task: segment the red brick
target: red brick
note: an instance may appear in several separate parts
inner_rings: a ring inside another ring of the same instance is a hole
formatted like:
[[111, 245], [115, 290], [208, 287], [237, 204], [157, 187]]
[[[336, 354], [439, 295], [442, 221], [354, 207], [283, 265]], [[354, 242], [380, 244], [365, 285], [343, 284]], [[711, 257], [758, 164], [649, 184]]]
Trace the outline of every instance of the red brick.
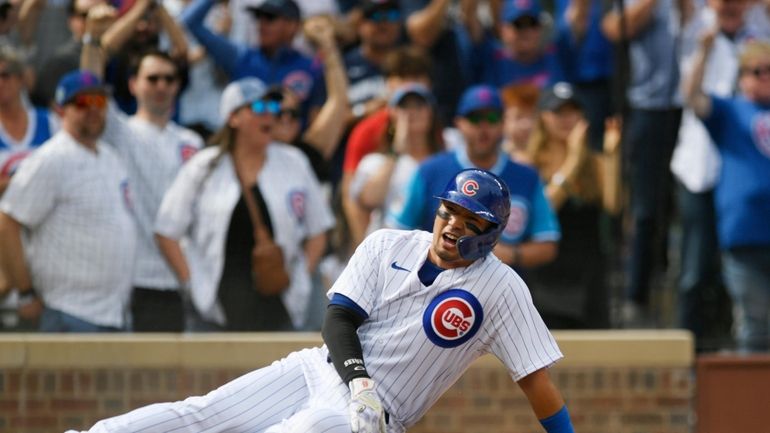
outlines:
[[6, 376], [7, 382], [7, 389], [9, 393], [16, 393], [20, 391], [21, 387], [21, 374], [18, 372], [11, 372]]
[[67, 394], [74, 394], [74, 376], [72, 372], [66, 371], [68, 372], [61, 372], [59, 375], [59, 389], [62, 393]]
[[84, 412], [97, 410], [99, 406], [97, 400], [93, 399], [53, 399], [51, 402], [51, 406], [54, 411], [61, 412], [67, 411], [68, 412], [74, 412], [79, 411]]
[[18, 413], [19, 408], [19, 404], [18, 400], [4, 399], [0, 399], [0, 413], [7, 413], [14, 414]]
[[35, 415], [31, 416], [15, 417], [11, 418], [10, 426], [17, 429], [22, 427], [29, 428], [40, 428], [51, 429], [56, 426], [56, 418], [52, 416], [47, 416]]

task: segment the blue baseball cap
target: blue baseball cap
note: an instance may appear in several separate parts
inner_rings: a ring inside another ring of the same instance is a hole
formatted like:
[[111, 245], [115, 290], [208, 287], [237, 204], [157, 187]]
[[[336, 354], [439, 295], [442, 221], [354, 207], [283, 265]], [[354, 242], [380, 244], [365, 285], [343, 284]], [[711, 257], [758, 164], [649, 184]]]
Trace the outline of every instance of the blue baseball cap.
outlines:
[[542, 9], [538, 1], [539, 0], [505, 0], [503, 7], [502, 16], [503, 21], [509, 23], [523, 16], [529, 16], [539, 20]]
[[503, 110], [503, 105], [497, 89], [488, 85], [477, 85], [469, 88], [463, 93], [460, 99], [457, 110], [457, 115], [464, 117], [472, 112], [487, 109], [501, 111]]
[[76, 70], [64, 75], [60, 80], [56, 88], [55, 95], [55, 101], [57, 105], [62, 106], [71, 101], [77, 94], [86, 93], [95, 93], [108, 94], [108, 89], [99, 78], [90, 71], [82, 70]]
[[388, 106], [394, 107], [401, 103], [404, 98], [411, 95], [417, 95], [426, 101], [431, 105], [435, 105], [435, 98], [430, 89], [422, 84], [412, 83], [410, 84], [406, 84], [397, 88], [389, 100]]
[[248, 10], [253, 13], [263, 13], [268, 15], [281, 17], [297, 21], [301, 19], [301, 11], [297, 4], [292, 0], [266, 0], [255, 6], [247, 7]]

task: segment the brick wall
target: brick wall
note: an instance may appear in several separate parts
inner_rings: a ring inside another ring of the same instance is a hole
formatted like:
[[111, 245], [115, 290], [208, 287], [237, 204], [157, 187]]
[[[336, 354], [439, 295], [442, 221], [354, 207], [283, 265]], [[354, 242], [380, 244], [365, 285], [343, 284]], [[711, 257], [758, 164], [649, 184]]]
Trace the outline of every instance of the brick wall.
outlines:
[[[231, 336], [134, 338], [25, 336], [21, 337], [0, 337], [0, 432], [28, 433], [61, 432], [67, 429], [85, 429], [96, 421], [147, 404], [202, 394], [256, 366], [263, 365], [295, 348], [318, 344], [317, 336], [276, 334], [271, 336]], [[694, 384], [692, 372], [691, 341], [679, 334], [673, 339], [663, 333], [657, 342], [650, 334], [648, 343], [641, 343], [637, 334], [616, 334], [609, 340], [603, 333], [592, 339], [580, 333], [556, 335], [567, 358], [551, 370], [552, 377], [568, 402], [577, 431], [583, 433], [691, 433]], [[542, 432], [522, 392], [511, 381], [502, 365], [492, 357], [484, 357], [475, 363], [409, 433], [517, 433]]]

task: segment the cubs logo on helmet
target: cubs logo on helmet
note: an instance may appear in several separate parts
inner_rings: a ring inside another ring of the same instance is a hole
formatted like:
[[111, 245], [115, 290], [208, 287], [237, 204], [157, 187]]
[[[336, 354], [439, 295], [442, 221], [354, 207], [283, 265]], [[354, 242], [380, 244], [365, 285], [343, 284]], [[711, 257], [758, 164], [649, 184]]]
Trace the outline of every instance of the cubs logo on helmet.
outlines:
[[480, 303], [473, 294], [465, 290], [459, 289], [451, 289], [436, 296], [430, 303], [423, 313], [423, 329], [430, 341], [442, 348], [454, 348], [466, 342], [476, 334], [483, 320], [483, 309]]
[[478, 181], [471, 179], [464, 182], [461, 188], [462, 193], [468, 196], [475, 196], [480, 187]]

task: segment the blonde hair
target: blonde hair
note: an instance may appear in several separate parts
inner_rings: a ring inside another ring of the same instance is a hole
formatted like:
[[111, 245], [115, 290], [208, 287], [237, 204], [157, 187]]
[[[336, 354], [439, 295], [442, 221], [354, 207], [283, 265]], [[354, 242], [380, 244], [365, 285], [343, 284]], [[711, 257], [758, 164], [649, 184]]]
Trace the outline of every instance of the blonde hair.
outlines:
[[[581, 161], [577, 169], [577, 175], [570, 191], [570, 195], [576, 197], [585, 202], [590, 202], [592, 203], [601, 201], [601, 191], [598, 178], [592, 162], [591, 152], [589, 152], [585, 158]], [[549, 137], [540, 113], [527, 145], [526, 152], [532, 164], [542, 174], [542, 170], [548, 163], [546, 149]]]
[[750, 63], [752, 63], [758, 59], [764, 59], [770, 62], [770, 42], [759, 40], [751, 40], [744, 45], [744, 46], [739, 57], [740, 68], [746, 67]]

